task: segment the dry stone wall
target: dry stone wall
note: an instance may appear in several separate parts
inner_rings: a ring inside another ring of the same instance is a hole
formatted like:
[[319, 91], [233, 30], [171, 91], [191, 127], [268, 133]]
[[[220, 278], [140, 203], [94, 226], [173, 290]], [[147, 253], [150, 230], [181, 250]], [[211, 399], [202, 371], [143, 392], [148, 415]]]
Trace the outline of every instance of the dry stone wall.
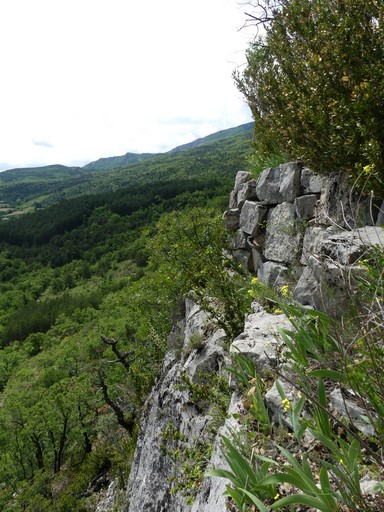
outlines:
[[257, 275], [260, 281], [277, 289], [288, 283], [292, 288], [294, 298], [304, 304], [320, 309], [332, 309], [342, 307], [346, 294], [346, 276], [353, 265], [368, 246], [384, 242], [383, 230], [379, 227], [384, 221], [384, 202], [355, 196], [343, 176], [334, 172], [325, 177], [320, 177], [299, 162], [292, 162], [264, 170], [258, 179], [253, 179], [250, 173], [241, 171], [237, 174], [234, 188], [230, 196], [229, 208], [223, 216], [227, 229], [232, 235], [232, 248], [237, 259], [244, 269]]

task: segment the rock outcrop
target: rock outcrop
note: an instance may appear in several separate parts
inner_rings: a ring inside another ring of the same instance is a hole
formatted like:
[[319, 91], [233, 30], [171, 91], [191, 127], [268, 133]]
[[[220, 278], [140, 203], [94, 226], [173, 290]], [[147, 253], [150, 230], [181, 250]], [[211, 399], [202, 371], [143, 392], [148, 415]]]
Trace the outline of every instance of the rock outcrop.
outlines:
[[[226, 340], [224, 331], [213, 327], [208, 316], [188, 299], [185, 316], [171, 334], [174, 348], [168, 352], [160, 376], [149, 397], [143, 414], [140, 434], [129, 480], [126, 512], [218, 512], [226, 510], [225, 479], [203, 477], [195, 482], [196, 489], [180, 486], [176, 492], [175, 482], [182, 481], [193, 461], [190, 456], [194, 446], [209, 444], [210, 466], [226, 467], [220, 448], [221, 437], [239, 429], [237, 418], [243, 406], [241, 397], [234, 388], [225, 424], [215, 426], [217, 418], [202, 396], [194, 396], [204, 385], [209, 387], [217, 374], [231, 382], [225, 368], [229, 354], [243, 353], [253, 360], [259, 371], [279, 365], [276, 357], [281, 341], [278, 328], [290, 328], [290, 322], [283, 314], [270, 314], [255, 303], [253, 313], [245, 319], [244, 331], [234, 340]], [[262, 282], [278, 289], [287, 284], [298, 302], [315, 308], [335, 311], [346, 300], [347, 274], [355, 270], [359, 259], [368, 247], [384, 243], [383, 212], [366, 201], [359, 202], [351, 196], [344, 180], [336, 173], [322, 179], [297, 161], [264, 171], [257, 181], [245, 172], [238, 173], [230, 198], [229, 209], [224, 215], [224, 221], [232, 236], [232, 250], [245, 271], [252, 272]], [[355, 417], [356, 427], [371, 435], [368, 426], [361, 421], [363, 413], [353, 400], [347, 400], [337, 388], [332, 395], [332, 405], [341, 414]], [[272, 413], [281, 407], [281, 398], [274, 384], [264, 398]], [[286, 385], [284, 391], [290, 400], [294, 391]]]

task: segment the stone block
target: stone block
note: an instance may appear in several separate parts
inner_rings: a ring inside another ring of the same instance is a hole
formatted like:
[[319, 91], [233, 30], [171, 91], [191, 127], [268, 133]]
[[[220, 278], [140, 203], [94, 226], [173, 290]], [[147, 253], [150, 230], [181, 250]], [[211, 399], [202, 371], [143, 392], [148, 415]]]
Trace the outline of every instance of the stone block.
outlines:
[[347, 181], [347, 177], [339, 173], [330, 173], [323, 182], [323, 187], [320, 198], [316, 206], [315, 217], [316, 223], [322, 225], [331, 226], [331, 225], [349, 229], [356, 227], [356, 213], [350, 193], [350, 186]]
[[256, 188], [257, 181], [255, 180], [250, 180], [245, 183], [239, 186], [237, 193], [237, 206], [238, 208], [242, 208], [246, 200], [255, 200], [257, 199]]
[[234, 256], [236, 260], [246, 273], [247, 272], [253, 272], [254, 270], [253, 263], [253, 259], [251, 251], [246, 249], [239, 249], [234, 251]]
[[384, 226], [384, 201], [383, 201], [380, 208], [379, 209], [377, 218], [376, 223], [375, 225], [379, 227], [382, 226]]
[[321, 193], [323, 180], [321, 176], [315, 173], [308, 168], [304, 167], [301, 173], [301, 189], [303, 194], [316, 194]]
[[269, 261], [262, 263], [261, 264], [258, 269], [257, 278], [264, 284], [270, 286], [278, 290], [288, 282], [288, 276], [289, 268], [281, 264]]
[[290, 162], [292, 163], [283, 164], [275, 168], [269, 168], [264, 170], [261, 174], [258, 181], [256, 189], [257, 196], [259, 200], [266, 204], [277, 204], [283, 202], [293, 202], [295, 197], [299, 195], [300, 187], [301, 164], [297, 162]]
[[237, 189], [240, 185], [245, 183], [249, 180], [251, 179], [251, 173], [248, 171], [238, 171], [235, 178], [235, 184], [234, 188]]
[[320, 196], [313, 194], [310, 194], [302, 196], [296, 198], [294, 203], [295, 209], [295, 213], [298, 220], [308, 220], [312, 219], [315, 215], [315, 206]]
[[339, 228], [332, 226], [327, 228], [323, 226], [312, 226], [307, 227], [305, 231], [303, 240], [302, 249], [302, 255], [300, 261], [301, 264], [306, 265], [310, 256], [319, 256], [321, 251], [321, 247], [323, 240], [335, 234], [341, 232]]
[[284, 202], [269, 211], [267, 219], [267, 223], [265, 235], [265, 241], [263, 253], [266, 259], [281, 263], [289, 263], [300, 258], [301, 242], [303, 234], [297, 230], [295, 218], [295, 209], [293, 203]]
[[261, 228], [261, 225], [266, 215], [267, 211], [266, 207], [259, 202], [245, 201], [245, 202], [241, 210], [240, 219], [239, 225], [242, 230], [249, 235], [253, 236], [257, 235]]
[[246, 249], [247, 247], [247, 238], [243, 231], [239, 229], [236, 232], [230, 239], [230, 247], [232, 250], [241, 249]]
[[244, 332], [237, 337], [230, 346], [230, 353], [236, 354], [240, 352], [252, 358], [258, 370], [262, 370], [277, 364], [277, 349], [281, 341], [280, 334], [279, 336], [277, 328], [290, 328], [291, 324], [285, 314], [275, 315], [265, 312], [262, 308], [261, 310], [248, 316], [245, 322]]
[[224, 212], [223, 217], [224, 224], [227, 230], [231, 232], [235, 231], [240, 228], [239, 227], [240, 215], [240, 210], [236, 208], [235, 209], [231, 209]]

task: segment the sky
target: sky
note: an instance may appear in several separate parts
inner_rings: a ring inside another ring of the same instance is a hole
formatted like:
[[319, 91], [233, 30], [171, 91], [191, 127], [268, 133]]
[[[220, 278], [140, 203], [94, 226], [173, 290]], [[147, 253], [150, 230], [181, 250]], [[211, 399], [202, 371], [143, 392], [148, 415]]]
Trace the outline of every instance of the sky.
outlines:
[[0, 170], [52, 164], [82, 165], [102, 157], [122, 155], [128, 152], [163, 152], [211, 133], [252, 121], [250, 110], [233, 82], [232, 72], [245, 65], [245, 52], [252, 37], [250, 30], [240, 30], [244, 23], [246, 7], [234, 0], [0, 0]]

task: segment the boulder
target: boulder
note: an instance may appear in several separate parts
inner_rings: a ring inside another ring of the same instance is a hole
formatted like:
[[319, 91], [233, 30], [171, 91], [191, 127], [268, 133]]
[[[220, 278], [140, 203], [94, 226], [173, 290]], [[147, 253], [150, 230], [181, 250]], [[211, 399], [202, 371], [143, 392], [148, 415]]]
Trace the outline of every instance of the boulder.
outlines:
[[334, 172], [329, 174], [325, 180], [324, 178], [323, 186], [320, 198], [316, 206], [315, 218], [317, 224], [328, 226], [337, 226], [342, 228], [351, 229], [355, 228], [357, 224], [356, 211], [353, 206], [353, 201], [351, 197], [350, 188], [347, 178], [344, 174]]
[[302, 248], [302, 253], [300, 261], [301, 264], [306, 265], [310, 256], [318, 256], [320, 253], [320, 249], [322, 245], [323, 240], [337, 233], [340, 233], [340, 229], [336, 227], [332, 226], [327, 228], [324, 226], [309, 225], [306, 229], [304, 234]]
[[362, 432], [367, 438], [375, 436], [375, 430], [371, 424], [366, 420], [367, 416], [367, 412], [357, 404], [357, 399], [352, 398], [355, 396], [353, 392], [348, 393], [349, 396], [345, 396], [345, 392], [341, 391], [340, 387], [336, 387], [330, 394], [330, 404], [333, 408], [337, 416], [341, 416], [346, 420], [352, 423], [354, 427]]
[[257, 200], [256, 186], [257, 182], [256, 180], [251, 180], [239, 186], [237, 193], [237, 207], [241, 209], [243, 205], [246, 200]]

